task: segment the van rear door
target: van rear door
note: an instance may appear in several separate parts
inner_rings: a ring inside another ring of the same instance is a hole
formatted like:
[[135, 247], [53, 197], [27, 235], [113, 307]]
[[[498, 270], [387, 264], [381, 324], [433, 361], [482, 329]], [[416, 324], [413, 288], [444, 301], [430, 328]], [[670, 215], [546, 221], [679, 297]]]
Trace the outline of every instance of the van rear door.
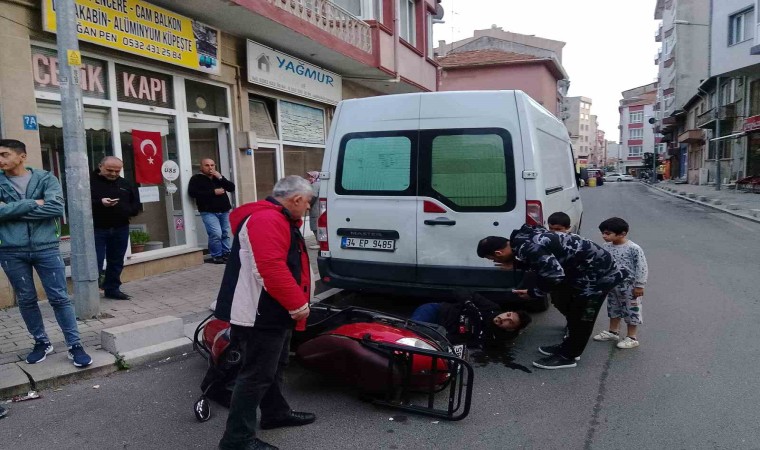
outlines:
[[517, 200], [524, 197], [523, 184], [516, 174], [515, 164], [523, 165], [513, 95], [506, 93], [461, 93], [459, 98], [424, 97], [421, 108], [421, 128], [419, 144], [419, 197], [417, 205], [417, 277], [419, 282], [430, 284], [487, 287], [509, 287], [513, 281], [510, 276], [494, 276], [496, 270], [492, 263], [477, 256], [476, 250], [479, 240], [490, 235], [507, 236], [524, 222], [526, 204]]
[[[331, 182], [335, 184], [328, 190], [327, 206], [328, 238], [331, 270], [337, 275], [369, 280], [401, 282], [414, 280], [416, 260], [416, 216], [418, 121], [418, 99], [407, 97], [403, 105], [388, 104], [388, 108], [379, 107], [373, 111], [363, 110], [352, 111], [349, 103], [343, 105], [336, 138], [340, 139], [331, 154]], [[396, 111], [396, 116], [389, 121], [387, 115], [389, 110]], [[373, 114], [386, 115], [373, 121]]]

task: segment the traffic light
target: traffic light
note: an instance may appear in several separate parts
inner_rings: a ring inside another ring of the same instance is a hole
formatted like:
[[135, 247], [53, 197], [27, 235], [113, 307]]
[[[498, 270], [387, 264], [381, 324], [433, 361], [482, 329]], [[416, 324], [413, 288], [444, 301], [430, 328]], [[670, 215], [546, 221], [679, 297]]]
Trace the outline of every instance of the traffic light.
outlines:
[[[643, 154], [642, 163], [643, 166], [649, 168], [653, 167], [653, 153], [649, 152]], [[661, 166], [662, 162], [658, 158], [657, 162], [657, 166]]]

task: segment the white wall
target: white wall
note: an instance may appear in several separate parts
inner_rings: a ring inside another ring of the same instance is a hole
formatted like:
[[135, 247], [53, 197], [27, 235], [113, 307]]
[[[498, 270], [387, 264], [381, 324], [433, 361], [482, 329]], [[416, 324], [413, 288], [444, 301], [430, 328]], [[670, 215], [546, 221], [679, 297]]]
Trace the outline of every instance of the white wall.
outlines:
[[[722, 75], [738, 69], [760, 63], [760, 55], [751, 55], [750, 50], [757, 38], [753, 36], [756, 30], [756, 14], [755, 1], [751, 0], [722, 0], [713, 1], [711, 41], [711, 76]], [[750, 32], [750, 39], [729, 47], [729, 17], [748, 8], [755, 8], [754, 12], [746, 23], [747, 28]]]

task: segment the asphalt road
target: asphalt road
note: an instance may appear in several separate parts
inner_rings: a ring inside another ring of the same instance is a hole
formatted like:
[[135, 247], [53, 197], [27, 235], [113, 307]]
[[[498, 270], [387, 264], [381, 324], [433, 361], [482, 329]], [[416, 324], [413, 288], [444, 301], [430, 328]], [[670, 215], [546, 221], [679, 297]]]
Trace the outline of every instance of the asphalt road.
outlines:
[[[293, 408], [317, 412], [318, 422], [303, 428], [260, 432], [262, 438], [285, 449], [497, 449], [508, 448], [661, 449], [760, 448], [759, 405], [760, 344], [756, 338], [760, 312], [759, 276], [760, 225], [658, 194], [637, 183], [609, 183], [581, 191], [585, 209], [582, 234], [599, 241], [598, 222], [614, 215], [626, 218], [632, 226], [631, 238], [645, 249], [651, 270], [645, 297], [644, 322], [639, 334], [642, 345], [634, 350], [618, 350], [610, 344], [591, 342], [576, 369], [544, 371], [530, 367], [538, 345], [557, 342], [562, 336], [562, 318], [554, 309], [534, 316], [535, 322], [506, 353], [476, 361], [475, 401], [471, 415], [462, 422], [451, 423], [380, 408], [359, 401], [352, 391], [294, 366], [287, 372], [288, 396]], [[0, 422], [0, 449], [214, 449], [223, 430], [227, 410], [215, 405], [211, 421], [199, 424], [191, 411], [206, 364], [198, 356], [190, 356], [67, 386], [58, 392], [43, 392], [43, 399], [11, 405], [11, 414]], [[598, 330], [606, 325], [606, 315], [600, 314]]]

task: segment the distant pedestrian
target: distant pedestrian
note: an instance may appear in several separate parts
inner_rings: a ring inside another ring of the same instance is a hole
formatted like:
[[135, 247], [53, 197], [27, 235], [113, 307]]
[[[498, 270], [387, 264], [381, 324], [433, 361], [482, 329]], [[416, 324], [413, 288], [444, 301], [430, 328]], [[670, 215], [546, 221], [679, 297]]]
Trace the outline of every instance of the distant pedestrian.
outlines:
[[293, 328], [302, 329], [310, 312], [309, 306], [311, 295], [311, 272], [308, 255], [300, 228], [314, 194], [310, 184], [300, 176], [289, 176], [278, 181], [274, 187], [272, 196], [260, 201], [243, 205], [232, 212], [231, 221], [235, 230], [235, 238], [216, 304], [215, 317], [231, 322], [231, 340], [238, 343], [242, 356], [242, 361], [233, 392], [225, 431], [218, 449], [277, 449], [255, 437], [257, 407], [261, 407], [260, 429], [305, 425], [313, 422], [316, 417], [311, 413], [292, 411], [282, 393], [283, 373], [287, 365]]
[[235, 192], [235, 184], [227, 179], [216, 170], [216, 164], [211, 158], [201, 159], [201, 173], [195, 175], [190, 179], [188, 189], [189, 196], [194, 198], [206, 230], [208, 238], [208, 248], [213, 264], [224, 264], [229, 256], [231, 243], [231, 232], [229, 218], [229, 212], [232, 208], [227, 192]]
[[[309, 214], [309, 226], [316, 240], [317, 237], [318, 227], [318, 219], [320, 214], [319, 201], [319, 192], [320, 190], [319, 171], [309, 171], [307, 174], [307, 180], [311, 183], [314, 193], [310, 207]], [[318, 250], [320, 247], [318, 242], [309, 246], [310, 249], [314, 250]]]
[[[599, 227], [605, 242], [604, 248], [613, 255], [618, 265], [627, 269], [630, 274], [623, 282], [611, 290], [607, 298], [607, 308], [610, 321], [608, 330], [603, 330], [592, 338], [596, 341], [617, 341], [616, 346], [621, 349], [628, 349], [638, 347], [639, 343], [637, 332], [638, 326], [642, 324], [642, 303], [644, 292], [648, 277], [648, 268], [646, 258], [641, 247], [628, 239], [629, 225], [624, 219], [613, 217], [602, 222]], [[627, 324], [627, 334], [624, 340], [620, 341], [619, 330], [621, 319]]]
[[568, 334], [561, 344], [539, 347], [539, 352], [547, 356], [533, 362], [534, 366], [545, 369], [557, 369], [575, 367], [592, 333], [595, 320], [608, 292], [629, 275], [626, 270], [617, 266], [611, 254], [596, 244], [577, 235], [551, 232], [543, 228], [525, 225], [518, 230], [514, 230], [509, 239], [495, 236], [486, 237], [479, 242], [477, 249], [478, 256], [494, 261], [504, 268], [515, 266], [536, 272], [536, 286], [521, 295], [526, 300], [539, 298], [562, 284], [568, 289], [569, 302], [566, 316], [568, 320]]
[[68, 356], [76, 367], [85, 367], [93, 362], [82, 346], [77, 324], [75, 310], [68, 295], [64, 261], [59, 250], [59, 219], [64, 213], [63, 193], [59, 182], [50, 172], [24, 167], [27, 155], [25, 144], [16, 140], [0, 140], [0, 207], [0, 264], [14, 290], [21, 315], [29, 332], [35, 341], [34, 348], [25, 358], [27, 363], [34, 364], [43, 361], [53, 348], [44, 326], [33, 277], [33, 269], [37, 272], [68, 347]]
[[[127, 300], [132, 298], [120, 290], [121, 283], [120, 276], [124, 266], [124, 260], [129, 240], [129, 226], [130, 218], [136, 216], [140, 211], [141, 205], [138, 189], [131, 183], [120, 176], [123, 165], [123, 161], [114, 156], [107, 156], [101, 160], [98, 170], [92, 174], [90, 184], [97, 260], [101, 283], [106, 298], [121, 300]], [[106, 264], [105, 271], [103, 267], [104, 259]]]

